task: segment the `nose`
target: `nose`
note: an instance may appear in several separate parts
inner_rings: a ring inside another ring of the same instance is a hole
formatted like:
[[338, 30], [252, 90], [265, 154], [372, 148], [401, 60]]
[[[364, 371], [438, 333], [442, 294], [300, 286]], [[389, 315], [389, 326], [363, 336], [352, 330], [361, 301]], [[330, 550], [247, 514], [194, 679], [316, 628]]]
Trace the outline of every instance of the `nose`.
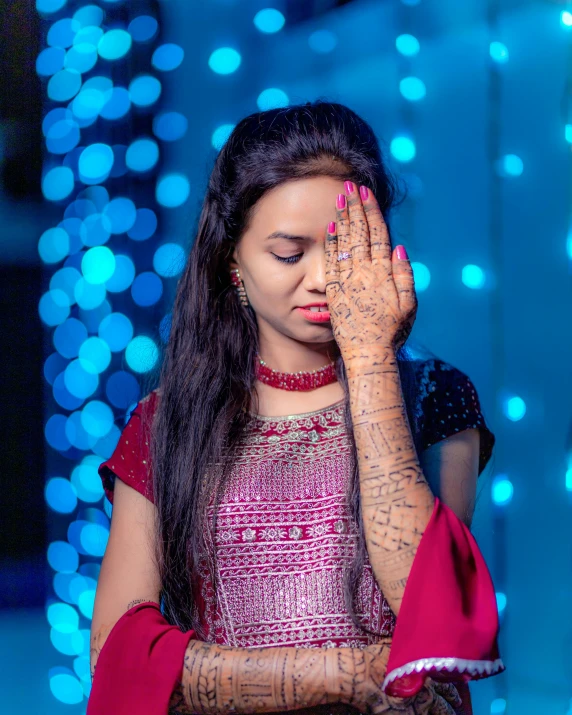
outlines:
[[320, 293], [325, 296], [326, 290], [326, 258], [323, 245], [316, 245], [315, 250], [310, 260], [306, 264], [307, 268], [304, 279], [304, 286], [306, 290]]

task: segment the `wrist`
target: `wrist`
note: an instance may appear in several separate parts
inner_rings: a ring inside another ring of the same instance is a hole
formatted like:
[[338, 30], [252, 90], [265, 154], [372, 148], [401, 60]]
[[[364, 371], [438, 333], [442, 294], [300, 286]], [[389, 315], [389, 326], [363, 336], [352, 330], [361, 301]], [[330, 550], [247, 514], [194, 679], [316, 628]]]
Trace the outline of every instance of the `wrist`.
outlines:
[[365, 655], [361, 649], [344, 647], [327, 649], [326, 684], [329, 703], [340, 703], [361, 709], [363, 680], [365, 663]]
[[371, 345], [367, 345], [349, 348], [341, 352], [342, 357], [348, 378], [364, 372], [371, 372], [379, 369], [386, 370], [397, 366], [396, 348], [391, 345], [385, 343], [381, 344], [377, 344]]

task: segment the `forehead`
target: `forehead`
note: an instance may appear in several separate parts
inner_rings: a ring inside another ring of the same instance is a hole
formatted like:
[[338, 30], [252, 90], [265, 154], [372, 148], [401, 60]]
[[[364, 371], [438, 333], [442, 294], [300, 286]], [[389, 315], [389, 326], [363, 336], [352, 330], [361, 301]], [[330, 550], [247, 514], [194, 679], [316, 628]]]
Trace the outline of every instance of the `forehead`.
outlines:
[[335, 219], [337, 194], [344, 192], [343, 180], [330, 177], [320, 176], [296, 180], [289, 180], [272, 189], [259, 199], [255, 206], [250, 223], [250, 229], [256, 232], [260, 230], [269, 233], [276, 229], [289, 230], [302, 230], [294, 228], [297, 225], [311, 231], [314, 226], [323, 229], [323, 224]]

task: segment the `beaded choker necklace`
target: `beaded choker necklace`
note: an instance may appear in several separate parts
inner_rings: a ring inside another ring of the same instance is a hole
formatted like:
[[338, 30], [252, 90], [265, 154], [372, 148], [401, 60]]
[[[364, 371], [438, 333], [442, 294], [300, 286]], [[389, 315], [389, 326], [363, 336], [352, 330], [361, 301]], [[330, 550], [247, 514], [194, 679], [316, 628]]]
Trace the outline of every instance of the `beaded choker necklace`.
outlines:
[[334, 363], [313, 371], [290, 373], [276, 371], [270, 368], [257, 353], [255, 361], [255, 375], [258, 380], [273, 387], [293, 391], [306, 391], [315, 389], [337, 381], [337, 377]]

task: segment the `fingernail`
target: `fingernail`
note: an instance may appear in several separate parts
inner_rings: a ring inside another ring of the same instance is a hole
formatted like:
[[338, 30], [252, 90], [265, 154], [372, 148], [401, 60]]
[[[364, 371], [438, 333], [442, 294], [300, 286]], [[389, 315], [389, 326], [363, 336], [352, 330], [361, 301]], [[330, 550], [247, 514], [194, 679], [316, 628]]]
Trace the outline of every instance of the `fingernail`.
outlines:
[[408, 255], [406, 250], [404, 246], [400, 245], [396, 247], [396, 254], [398, 259], [401, 260], [408, 260]]
[[333, 234], [336, 232], [336, 223], [334, 222], [330, 222], [328, 226], [328, 233]]
[[354, 185], [353, 182], [349, 181], [345, 181], [344, 184], [344, 186], [346, 193], [350, 194], [353, 193], [354, 189]]
[[368, 199], [369, 193], [368, 189], [367, 187], [362, 185], [361, 187], [360, 185], [360, 195], [362, 200], [364, 201]]
[[345, 194], [339, 194], [337, 198], [337, 208], [340, 209], [344, 209], [346, 206], [346, 198]]

